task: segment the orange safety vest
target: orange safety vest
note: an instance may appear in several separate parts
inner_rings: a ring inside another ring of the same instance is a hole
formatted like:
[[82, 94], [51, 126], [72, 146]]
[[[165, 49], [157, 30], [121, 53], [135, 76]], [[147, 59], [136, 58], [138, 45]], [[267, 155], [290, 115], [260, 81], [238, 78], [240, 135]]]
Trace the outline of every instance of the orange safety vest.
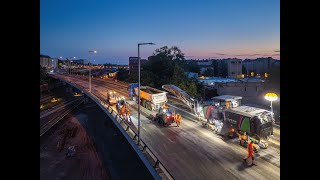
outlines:
[[248, 157], [253, 157], [253, 152], [254, 152], [253, 148], [253, 144], [251, 141], [248, 145]]
[[129, 116], [130, 116], [130, 111], [127, 107], [126, 109], [126, 115]]
[[120, 116], [124, 116], [125, 110], [125, 106], [122, 106], [121, 110], [120, 111]]
[[247, 136], [246, 135], [242, 135], [241, 134], [240, 139], [245, 140], [247, 140]]
[[230, 103], [228, 102], [226, 102], [226, 109], [229, 109], [230, 105]]
[[179, 114], [177, 114], [176, 117], [176, 121], [180, 123], [182, 118], [181, 119], [181, 115]]

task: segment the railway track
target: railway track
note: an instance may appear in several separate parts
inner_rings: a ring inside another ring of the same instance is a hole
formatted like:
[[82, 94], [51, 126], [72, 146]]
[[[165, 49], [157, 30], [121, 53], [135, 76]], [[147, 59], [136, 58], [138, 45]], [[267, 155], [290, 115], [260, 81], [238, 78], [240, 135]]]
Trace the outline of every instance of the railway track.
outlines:
[[54, 97], [50, 95], [47, 96], [40, 99], [40, 104], [41, 104], [45, 103], [49, 101]]
[[48, 116], [44, 118], [40, 119], [40, 137], [42, 136], [55, 125], [68, 114], [82, 103], [84, 102], [84, 98], [81, 98], [74, 100], [73, 103], [72, 103], [64, 108], [58, 111], [57, 111], [49, 116]]

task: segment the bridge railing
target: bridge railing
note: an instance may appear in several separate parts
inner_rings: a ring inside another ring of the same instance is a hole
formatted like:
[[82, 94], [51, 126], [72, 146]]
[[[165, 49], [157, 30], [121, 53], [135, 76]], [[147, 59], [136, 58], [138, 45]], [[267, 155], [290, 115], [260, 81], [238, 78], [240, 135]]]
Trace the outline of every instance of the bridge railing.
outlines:
[[[143, 153], [148, 156], [148, 159], [150, 163], [151, 159], [155, 162], [152, 163], [154, 163], [153, 167], [154, 169], [158, 174], [163, 173], [167, 179], [174, 180], [174, 178], [172, 175], [157, 156], [151, 148], [140, 138], [140, 142], [139, 145], [137, 141], [135, 141], [138, 136], [134, 129], [129, 125], [127, 121], [118, 114], [110, 105], [103, 101], [98, 97], [95, 94], [86, 92], [84, 87], [82, 85], [65, 81], [69, 84], [77, 88], [86, 94], [90, 97], [97, 103], [100, 103], [107, 111], [110, 115], [114, 117], [114, 118], [119, 124], [127, 133], [130, 137], [133, 142], [137, 145], [139, 150]], [[159, 173], [159, 169], [161, 170]]]

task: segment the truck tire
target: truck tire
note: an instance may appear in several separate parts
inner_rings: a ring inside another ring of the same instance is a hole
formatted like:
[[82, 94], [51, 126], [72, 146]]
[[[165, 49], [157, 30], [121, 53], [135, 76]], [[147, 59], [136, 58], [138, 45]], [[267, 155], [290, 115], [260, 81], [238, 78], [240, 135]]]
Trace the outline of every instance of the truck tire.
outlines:
[[158, 116], [156, 116], [156, 120], [158, 124], [159, 123], [160, 125], [160, 120]]
[[162, 126], [165, 126], [165, 123], [162, 119]]

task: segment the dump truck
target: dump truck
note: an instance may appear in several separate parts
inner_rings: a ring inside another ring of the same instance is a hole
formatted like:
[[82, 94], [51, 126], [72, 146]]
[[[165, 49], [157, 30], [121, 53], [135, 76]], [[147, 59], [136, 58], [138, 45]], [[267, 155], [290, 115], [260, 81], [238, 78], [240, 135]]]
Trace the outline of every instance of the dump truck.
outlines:
[[[167, 97], [166, 92], [147, 86], [140, 86], [140, 104], [147, 109], [151, 111], [157, 111], [160, 107], [164, 106], [167, 102]], [[138, 100], [138, 83], [132, 83], [134, 84], [129, 84], [128, 89], [129, 93], [129, 97], [133, 100], [135, 100], [139, 105]]]

